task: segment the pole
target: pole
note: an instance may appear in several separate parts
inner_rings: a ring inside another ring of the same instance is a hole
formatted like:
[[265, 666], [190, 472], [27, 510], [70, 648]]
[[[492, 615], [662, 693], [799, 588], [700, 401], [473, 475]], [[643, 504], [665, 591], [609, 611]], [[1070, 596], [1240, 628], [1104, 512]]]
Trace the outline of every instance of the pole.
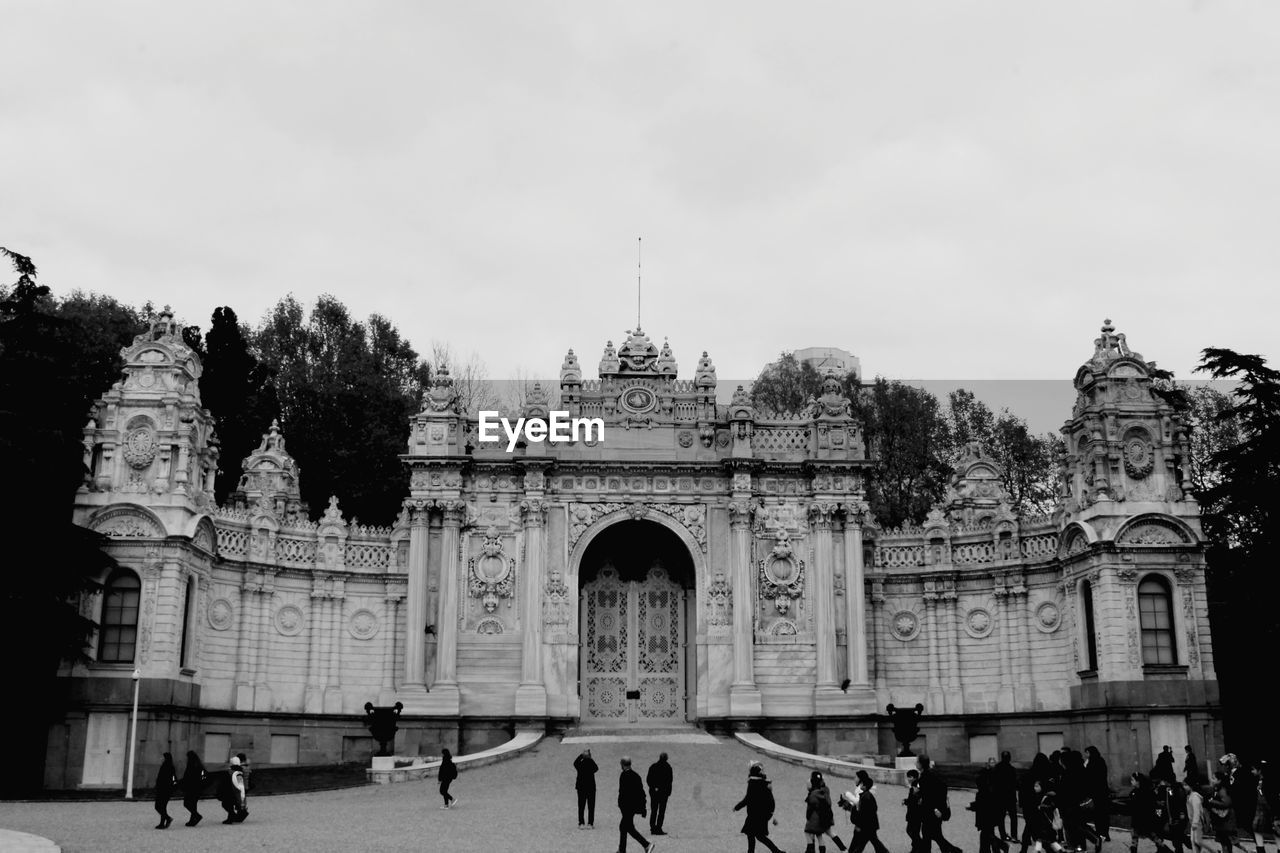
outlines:
[[127, 800], [133, 800], [133, 782], [136, 753], [136, 736], [140, 678], [140, 670], [136, 667], [132, 675], [134, 687], [129, 747], [129, 760], [125, 795]]

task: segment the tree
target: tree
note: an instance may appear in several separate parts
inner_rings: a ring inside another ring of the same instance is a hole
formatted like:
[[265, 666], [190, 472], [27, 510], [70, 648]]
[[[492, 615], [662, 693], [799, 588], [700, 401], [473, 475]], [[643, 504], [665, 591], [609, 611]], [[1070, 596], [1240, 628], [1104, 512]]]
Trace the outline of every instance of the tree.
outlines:
[[446, 370], [452, 379], [459, 410], [466, 417], [475, 418], [480, 410], [499, 410], [503, 403], [502, 396], [489, 378], [487, 367], [474, 351], [465, 360], [455, 354], [449, 344], [441, 341], [432, 341], [431, 374]]
[[129, 321], [130, 312], [113, 300], [76, 295], [59, 305], [45, 286], [36, 284], [37, 269], [30, 258], [0, 247], [20, 275], [13, 287], [0, 289], [0, 466], [11, 484], [3, 492], [3, 517], [23, 542], [39, 547], [39, 552], [22, 556], [19, 545], [9, 556], [4, 595], [0, 599], [0, 636], [8, 649], [17, 650], [6, 666], [6, 697], [23, 711], [20, 736], [12, 746], [9, 772], [0, 777], [0, 791], [10, 796], [41, 787], [48, 724], [59, 715], [54, 688], [57, 669], [62, 660], [81, 657], [93, 623], [78, 612], [79, 595], [94, 588], [94, 578], [107, 572], [114, 563], [102, 550], [103, 538], [72, 523], [74, 492], [84, 481], [82, 434], [89, 403], [119, 375], [119, 350], [138, 330]]
[[951, 471], [947, 456], [949, 449], [949, 432], [936, 398], [924, 389], [878, 377], [868, 392], [855, 401], [855, 411], [862, 423], [868, 449], [875, 462], [868, 485], [868, 498], [874, 516], [883, 527], [894, 528], [907, 523], [920, 523], [933, 505], [941, 499]]
[[959, 388], [948, 395], [949, 460], [954, 464], [969, 442], [979, 442], [998, 464], [1002, 472], [1002, 483], [1014, 511], [1020, 515], [1042, 514], [1051, 511], [1056, 502], [1056, 461], [1058, 457], [1060, 439], [1048, 434], [1041, 436], [1033, 436], [1026, 421], [1004, 408], [997, 416], [969, 390]]
[[200, 381], [201, 402], [214, 415], [220, 446], [219, 470], [215, 482], [216, 501], [222, 505], [238, 484], [242, 461], [258, 445], [260, 437], [278, 410], [278, 403], [268, 384], [271, 372], [251, 353], [245, 327], [241, 326], [233, 309], [223, 306], [213, 311], [209, 333], [203, 340], [203, 371]]
[[[758, 412], [765, 414], [799, 413], [805, 409], [811, 399], [821, 396], [821, 388], [826, 376], [818, 371], [811, 363], [799, 361], [792, 352], [783, 352], [776, 361], [765, 366], [751, 387], [752, 404]], [[843, 393], [851, 399], [856, 398], [861, 388], [856, 372], [850, 371], [840, 376]]]
[[408, 487], [408, 474], [398, 458], [406, 450], [410, 416], [415, 412], [431, 371], [388, 320], [375, 314], [366, 324], [353, 320], [345, 306], [333, 296], [323, 295], [308, 315], [292, 296], [281, 299], [252, 337], [258, 357], [271, 373], [266, 388], [274, 395], [290, 451], [299, 464], [302, 496], [317, 517], [331, 495], [339, 495], [343, 509], [367, 523], [388, 524], [395, 520]]

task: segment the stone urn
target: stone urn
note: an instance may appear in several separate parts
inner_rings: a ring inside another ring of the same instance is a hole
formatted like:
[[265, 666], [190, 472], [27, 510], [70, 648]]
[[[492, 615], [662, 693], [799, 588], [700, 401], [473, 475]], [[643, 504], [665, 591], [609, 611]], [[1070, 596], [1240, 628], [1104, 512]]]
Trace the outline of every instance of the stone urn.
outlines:
[[397, 721], [403, 709], [403, 704], [397, 701], [393, 707], [375, 707], [371, 702], [367, 702], [364, 707], [366, 714], [366, 725], [369, 729], [372, 736], [379, 744], [378, 756], [391, 756], [395, 733], [399, 730]]
[[887, 705], [887, 712], [891, 719], [896, 740], [902, 745], [898, 757], [914, 757], [914, 753], [910, 749], [910, 745], [919, 735], [919, 721], [923, 713], [924, 708], [922, 704], [918, 703], [912, 708], [897, 708], [892, 704]]

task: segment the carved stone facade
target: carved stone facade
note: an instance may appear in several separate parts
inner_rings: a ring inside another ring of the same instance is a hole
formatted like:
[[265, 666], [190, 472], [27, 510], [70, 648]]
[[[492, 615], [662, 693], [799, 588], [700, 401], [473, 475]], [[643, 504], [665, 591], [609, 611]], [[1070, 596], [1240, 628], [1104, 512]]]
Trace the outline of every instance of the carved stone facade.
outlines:
[[[125, 375], [100, 402], [84, 436], [89, 478], [79, 497], [75, 520], [110, 537], [113, 555], [142, 580], [138, 662], [155, 698], [176, 696], [191, 721], [187, 748], [200, 748], [202, 732], [245, 732], [250, 711], [259, 737], [294, 729], [300, 718], [328, 733], [302, 761], [336, 760], [364, 702], [403, 702], [401, 749], [483, 742], [494, 718], [565, 721], [584, 717], [583, 655], [596, 629], [583, 621], [584, 555], [602, 532], [621, 522], [662, 528], [682, 542], [694, 570], [686, 581], [650, 572], [653, 597], [628, 595], [662, 617], [663, 649], [690, 648], [689, 656], [664, 662], [661, 696], [636, 696], [643, 715], [669, 712], [704, 725], [758, 724], [799, 746], [841, 752], [887, 754], [893, 745], [883, 706], [924, 704], [928, 750], [944, 760], [968, 760], [968, 735], [995, 734], [1021, 758], [1034, 751], [1036, 732], [1057, 731], [1077, 747], [1104, 736], [1108, 718], [1143, 725], [1154, 703], [1180, 708], [1205, 755], [1220, 746], [1198, 506], [1186, 496], [1187, 435], [1178, 417], [1153, 391], [1150, 370], [1108, 323], [1076, 380], [1077, 403], [1064, 431], [1060, 509], [1049, 517], [1019, 518], [1010, 510], [995, 462], [977, 445], [963, 453], [945, 498], [919, 527], [882, 531], [868, 516], [865, 489], [869, 460], [861, 429], [833, 378], [801, 413], [756, 412], [744, 390], [717, 404], [715, 366], [704, 352], [692, 380], [679, 380], [673, 352], [637, 330], [604, 350], [597, 379], [586, 379], [572, 350], [561, 365], [560, 400], [571, 416], [603, 419], [605, 439], [505, 448], [477, 442], [443, 370], [408, 426], [409, 493], [399, 520], [387, 529], [349, 523], [334, 498], [318, 523], [309, 520], [281, 425], [271, 424], [227, 507], [214, 507], [210, 489], [218, 452], [211, 419], [198, 403], [199, 360], [182, 345], [168, 314], [125, 351]], [[1138, 588], [1153, 576], [1167, 589], [1176, 640], [1175, 664], [1145, 664]], [[66, 667], [85, 715], [110, 706], [110, 690], [129, 670], [93, 662]], [[1126, 766], [1143, 759], [1144, 745], [1111, 743], [1108, 750]], [[75, 787], [83, 757], [67, 754], [57, 785]], [[623, 690], [600, 699], [600, 715], [626, 701]], [[548, 407], [540, 387], [529, 403], [535, 416]]]

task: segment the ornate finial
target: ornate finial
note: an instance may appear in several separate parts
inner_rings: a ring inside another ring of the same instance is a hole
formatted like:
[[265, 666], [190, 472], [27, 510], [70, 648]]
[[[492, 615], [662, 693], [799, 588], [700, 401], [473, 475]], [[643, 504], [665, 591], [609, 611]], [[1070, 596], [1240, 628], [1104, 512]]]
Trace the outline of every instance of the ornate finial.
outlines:
[[424, 396], [424, 411], [430, 410], [435, 412], [456, 411], [456, 404], [457, 396], [452, 379], [449, 374], [447, 364], [441, 364], [432, 379], [431, 386]]
[[581, 369], [577, 357], [571, 347], [566, 355], [561, 367], [560, 380], [562, 384], [569, 383], [581, 383]]
[[716, 383], [716, 370], [711, 359], [708, 355], [707, 351], [703, 351], [702, 355], [698, 363], [695, 374], [695, 383], [701, 387], [714, 387]]
[[526, 397], [523, 416], [527, 418], [537, 418], [546, 419], [549, 415], [550, 402], [547, 394], [539, 382], [534, 382]]
[[1095, 340], [1095, 351], [1093, 361], [1109, 361], [1122, 357], [1140, 357], [1129, 349], [1124, 334], [1116, 334], [1111, 319], [1107, 317], [1101, 329], [1100, 337]]
[[322, 522], [332, 524], [344, 524], [342, 514], [339, 508], [339, 502], [336, 495], [331, 495], [328, 502], [328, 505], [322, 516]]

